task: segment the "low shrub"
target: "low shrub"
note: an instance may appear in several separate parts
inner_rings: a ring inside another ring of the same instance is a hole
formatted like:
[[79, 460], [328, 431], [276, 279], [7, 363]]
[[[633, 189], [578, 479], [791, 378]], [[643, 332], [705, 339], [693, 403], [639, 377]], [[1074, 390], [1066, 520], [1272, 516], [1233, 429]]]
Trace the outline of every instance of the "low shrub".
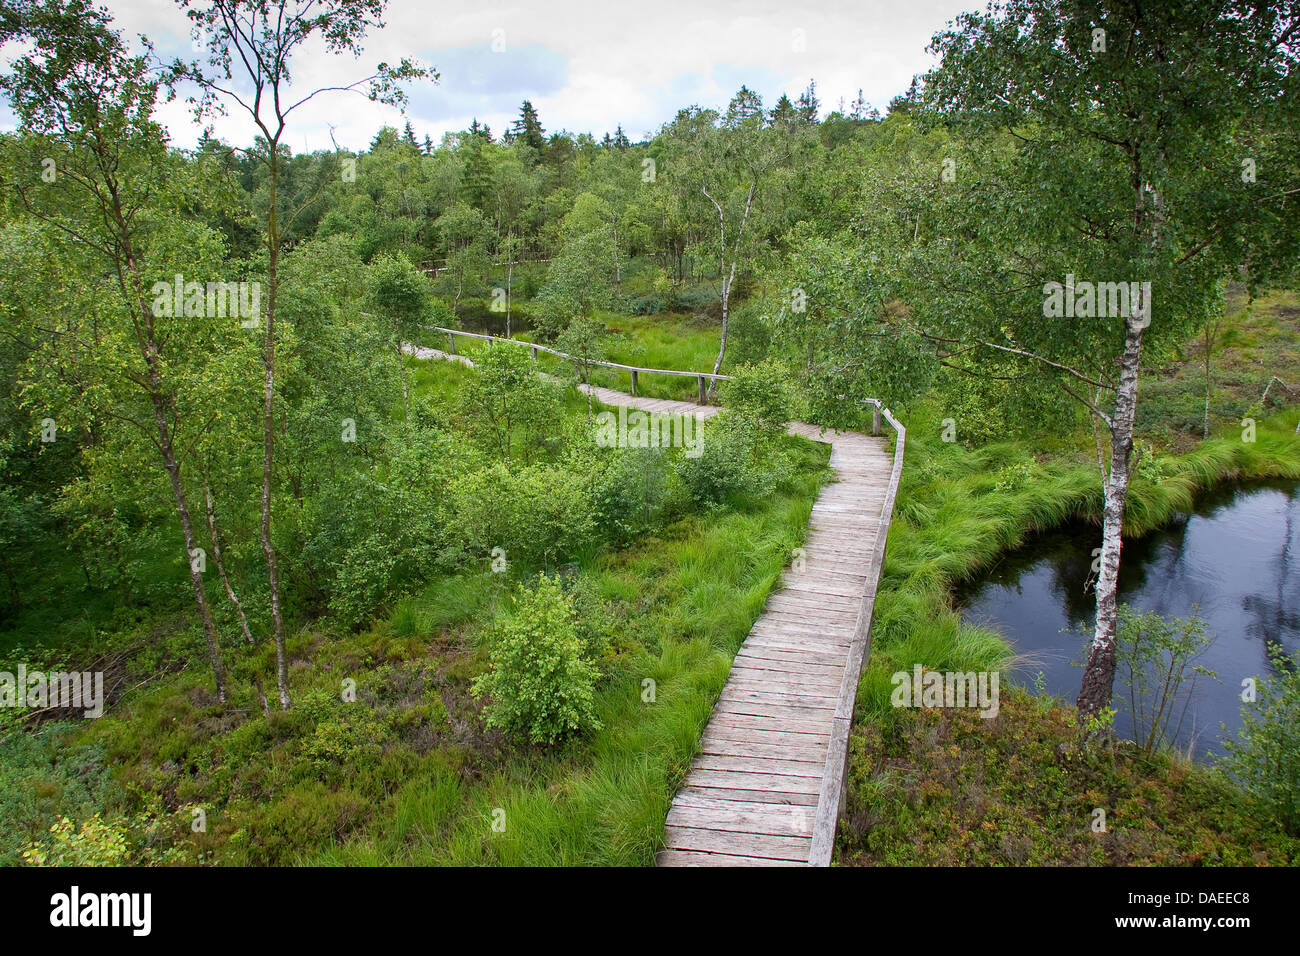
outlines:
[[472, 683], [475, 697], [489, 697], [487, 724], [527, 738], [534, 743], [552, 744], [568, 736], [601, 727], [595, 714], [594, 689], [600, 673], [586, 657], [584, 643], [577, 633], [572, 606], [563, 592], [558, 579], [542, 576], [535, 589], [520, 587], [513, 616], [497, 623], [490, 634], [490, 669]]
[[724, 412], [708, 422], [704, 432], [701, 453], [695, 457], [682, 456], [676, 463], [676, 472], [691, 500], [697, 505], [705, 507], [717, 506], [735, 494], [763, 494], [775, 477], [754, 464], [755, 437], [752, 428], [729, 412]]
[[513, 472], [502, 465], [498, 465], [463, 476], [453, 484], [445, 517], [453, 540], [461, 551], [477, 557], [499, 557], [493, 549], [501, 548], [508, 564], [527, 569], [551, 567], [579, 553], [593, 541], [595, 520], [585, 477], [559, 465], [530, 466]]
[[1269, 815], [1291, 835], [1300, 835], [1300, 661], [1278, 652], [1273, 654], [1275, 674], [1257, 683], [1255, 700], [1243, 707], [1243, 722], [1237, 741], [1225, 741], [1226, 767], [1233, 776], [1251, 791]]

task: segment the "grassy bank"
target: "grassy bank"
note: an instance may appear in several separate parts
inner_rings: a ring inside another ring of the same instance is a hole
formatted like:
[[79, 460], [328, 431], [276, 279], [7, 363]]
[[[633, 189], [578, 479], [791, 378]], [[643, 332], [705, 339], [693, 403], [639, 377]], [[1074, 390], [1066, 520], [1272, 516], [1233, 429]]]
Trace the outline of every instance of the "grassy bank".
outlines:
[[[1079, 747], [1073, 708], [1020, 691], [1002, 692], [998, 716], [986, 720], [968, 708], [909, 710], [888, 724], [857, 723], [852, 734], [849, 798], [839, 835], [840, 865], [1112, 865], [1293, 865], [1300, 857], [1300, 840], [1288, 837], [1254, 811], [1239, 789], [1218, 773], [1163, 753], [1144, 759], [1135, 751]], [[1093, 830], [1098, 808], [1104, 811], [1105, 831]]]
[[[926, 778], [944, 779], [943, 766], [969, 758], [1006, 786], [976, 794], [958, 777], [949, 781], [951, 799], [998, 807], [999, 814], [1047, 812], [1024, 794], [1034, 794], [1035, 780], [1059, 778], [1051, 747], [1032, 749], [1008, 765], [985, 762], [979, 748], [1019, 747], [1025, 734], [1039, 742], [1054, 740], [1051, 724], [1061, 719], [1058, 711], [1016, 705], [995, 720], [965, 728], [949, 719], [891, 707], [891, 674], [917, 665], [936, 670], [1001, 670], [1010, 662], [1011, 649], [997, 633], [965, 623], [951, 606], [950, 589], [1032, 535], [1075, 519], [1099, 524], [1102, 491], [1096, 464], [1081, 450], [1036, 458], [1024, 443], [1008, 442], [973, 450], [939, 440], [940, 426], [921, 408], [909, 424], [908, 456], [874, 620], [871, 662], [859, 688], [852, 755], [849, 822], [840, 835], [840, 860], [865, 862], [936, 861], [961, 819], [939, 819], [922, 811], [930, 796], [916, 785]], [[1182, 456], [1149, 454], [1131, 482], [1125, 534], [1142, 535], [1192, 508], [1197, 494], [1223, 482], [1255, 478], [1300, 478], [1300, 441], [1294, 434], [1296, 409], [1259, 422], [1254, 443], [1232, 433], [1207, 441]], [[1208, 769], [1170, 766], [1142, 769], [1129, 766], [1125, 774], [1153, 775], [1153, 786], [1166, 786], [1174, 774], [1208, 781]], [[1001, 858], [990, 856], [962, 862], [1016, 862], [1021, 850], [1012, 848]], [[1089, 764], [1068, 786], [1083, 786], [1100, 767]], [[1182, 860], [1190, 863], [1197, 851], [1185, 842]], [[1220, 833], [1210, 815], [1196, 822]], [[1066, 844], [1059, 845], [1060, 859], [1073, 859]], [[977, 730], [985, 723], [994, 725], [983, 740]], [[1069, 826], [1085, 827], [1087, 821], [1071, 816]], [[1024, 803], [1017, 810], [999, 801]], [[1041, 795], [1051, 804], [1051, 787]]]

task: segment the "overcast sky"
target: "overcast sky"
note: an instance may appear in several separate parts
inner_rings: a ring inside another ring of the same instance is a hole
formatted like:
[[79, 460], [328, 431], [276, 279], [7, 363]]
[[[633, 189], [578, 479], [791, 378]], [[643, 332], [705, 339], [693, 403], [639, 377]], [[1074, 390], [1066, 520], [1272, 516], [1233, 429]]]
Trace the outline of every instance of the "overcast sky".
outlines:
[[[785, 91], [792, 99], [814, 79], [824, 114], [854, 100], [860, 87], [867, 101], [881, 110], [933, 61], [924, 50], [931, 36], [962, 10], [983, 8], [984, 0], [823, 0], [798, 5], [710, 0], [536, 0], [532, 2], [391, 0], [384, 29], [369, 36], [360, 60], [305, 48], [296, 61], [295, 90], [335, 85], [368, 75], [378, 62], [414, 57], [439, 70], [440, 80], [411, 85], [407, 117], [353, 93], [330, 93], [311, 102], [298, 113], [287, 142], [293, 150], [329, 148], [331, 130], [341, 148], [364, 149], [382, 124], [400, 127], [408, 117], [420, 138], [463, 129], [476, 117], [498, 137], [517, 116], [522, 99], [532, 100], [547, 131], [593, 132], [598, 138], [620, 124], [634, 141], [652, 133], [688, 104], [722, 109], [742, 83], [759, 92], [768, 107]], [[162, 55], [193, 55], [188, 20], [172, 0], [106, 0], [118, 26], [126, 35], [147, 34]], [[164, 104], [159, 113], [177, 145], [192, 146], [199, 132], [183, 103]], [[213, 121], [218, 135], [234, 144], [250, 143], [253, 133], [246, 117], [235, 112]], [[13, 128], [13, 116], [5, 107], [0, 126]]]

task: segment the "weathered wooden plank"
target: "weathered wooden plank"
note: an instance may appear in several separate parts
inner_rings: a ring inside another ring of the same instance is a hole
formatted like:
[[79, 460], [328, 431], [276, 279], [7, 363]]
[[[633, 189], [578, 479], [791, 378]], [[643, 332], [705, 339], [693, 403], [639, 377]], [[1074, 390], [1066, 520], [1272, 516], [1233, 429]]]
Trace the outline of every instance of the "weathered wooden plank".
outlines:
[[840, 662], [823, 662], [807, 654], [801, 649], [767, 646], [756, 643], [743, 645], [733, 662], [733, 666], [739, 665], [746, 668], [770, 670], [824, 677], [839, 680], [844, 665]]
[[[726, 708], [718, 707], [725, 712], [738, 714], [748, 710], [751, 706], [774, 708], [784, 710], [791, 709], [821, 711], [828, 709], [835, 710], [839, 696], [839, 690], [833, 693], [826, 687], [809, 688], [806, 692], [759, 685], [751, 682], [729, 682], [724, 690], [729, 696], [719, 698], [718, 705], [726, 704]], [[823, 734], [829, 733], [828, 728], [822, 727], [817, 732]], [[805, 715], [805, 718], [816, 719], [815, 715]]]
[[676, 850], [663, 850], [656, 856], [656, 865], [666, 867], [693, 867], [697, 866], [710, 867], [799, 867], [808, 865], [802, 861], [781, 860], [717, 853], [711, 853]]
[[708, 726], [712, 727], [715, 721], [719, 721], [718, 726], [752, 730], [776, 730], [788, 732], [825, 736], [829, 734], [829, 727], [825, 721], [794, 717], [787, 715], [757, 715], [717, 709]]
[[665, 830], [666, 848], [700, 851], [729, 852], [735, 854], [798, 861], [807, 861], [811, 843], [810, 838], [796, 835], [782, 836], [728, 832], [689, 827], [667, 826]]
[[845, 600], [856, 606], [860, 604], [865, 582], [859, 583], [837, 581], [833, 578], [809, 571], [792, 575], [783, 583], [786, 590], [804, 591], [816, 594], [831, 595]]
[[829, 732], [815, 733], [803, 733], [779, 730], [765, 730], [748, 727], [726, 726], [723, 721], [710, 723], [702, 737], [702, 746], [707, 746], [708, 742], [714, 739], [745, 742], [776, 747], [786, 747], [800, 751], [810, 748], [820, 748], [825, 746], [829, 739]]
[[832, 641], [843, 644], [849, 643], [856, 619], [852, 622], [843, 620], [834, 622], [810, 620], [810, 611], [797, 616], [781, 612], [765, 614], [754, 626], [750, 636], [776, 635], [793, 639], [808, 641]]
[[792, 655], [798, 655], [811, 663], [820, 663], [831, 666], [842, 666], [847, 654], [847, 647], [837, 641], [828, 640], [823, 642], [800, 641], [782, 635], [770, 634], [751, 635], [751, 639], [744, 644], [743, 649], [759, 653], [765, 650], [772, 652], [780, 651]]
[[787, 624], [793, 629], [801, 628], [815, 633], [837, 627], [853, 627], [858, 611], [858, 605], [831, 606], [805, 593], [783, 590], [779, 596], [770, 599], [763, 612], [762, 623]]
[[852, 625], [844, 624], [806, 624], [795, 621], [779, 620], [776, 615], [761, 618], [751, 631], [749, 638], [777, 638], [785, 640], [802, 642], [816, 647], [832, 649], [835, 644], [845, 649], [851, 643]]
[[778, 678], [771, 680], [744, 674], [733, 674], [727, 685], [736, 690], [751, 694], [774, 695], [790, 698], [806, 698], [813, 702], [837, 701], [839, 694], [839, 687], [833, 687], [828, 683], [814, 685], [806, 681], [802, 683], [796, 680], [779, 680], [783, 676], [788, 678], [794, 675], [781, 675], [774, 672], [764, 672], [768, 678]]
[[860, 602], [845, 599], [830, 595], [821, 595], [813, 596], [803, 592], [782, 589], [770, 597], [765, 608], [765, 613], [784, 614], [794, 614], [797, 619], [808, 620], [804, 615], [815, 614], [814, 620], [832, 622], [855, 618]]
[[804, 573], [823, 575], [833, 580], [838, 580], [860, 589], [865, 585], [868, 579], [865, 562], [858, 565], [847, 564], [836, 566], [817, 557], [810, 559], [806, 559]]
[[[762, 654], [762, 649], [752, 649], [738, 653], [733, 662], [733, 672], [738, 671], [742, 674], [765, 674], [781, 679], [804, 677], [824, 682], [826, 686], [837, 684], [842, 678], [843, 668], [839, 665], [825, 665], [793, 658], [771, 659], [755, 656], [755, 650]], [[823, 685], [819, 683], [817, 690], [823, 689]]]
[[819, 779], [782, 774], [747, 773], [742, 771], [727, 771], [700, 768], [690, 771], [686, 783], [691, 786], [704, 787], [715, 787], [745, 790], [761, 790], [784, 794], [816, 794], [821, 790]]
[[842, 676], [831, 672], [814, 673], [802, 672], [795, 673], [777, 671], [751, 666], [744, 660], [733, 660], [733, 666], [727, 682], [735, 684], [747, 684], [754, 690], [770, 689], [780, 692], [824, 696], [826, 692], [837, 694]]
[[798, 805], [815, 808], [819, 794], [811, 792], [790, 792], [717, 785], [713, 780], [698, 784], [688, 781], [677, 794], [706, 796], [717, 799], [726, 799], [744, 802], [760, 802], [781, 805]]
[[818, 729], [834, 716], [834, 707], [806, 707], [762, 701], [747, 700], [742, 697], [738, 698], [719, 699], [715, 710], [735, 716], [760, 716], [775, 719], [803, 721]]
[[775, 640], [807, 646], [811, 649], [839, 654], [842, 659], [846, 649], [850, 644], [854, 626], [853, 622], [811, 622], [805, 623], [781, 618], [777, 615], [765, 616], [755, 624], [744, 644], [754, 640]]
[[[666, 819], [666, 825], [730, 832], [800, 837], [809, 837], [811, 828], [811, 814], [806, 807], [790, 805], [722, 803], [730, 809], [704, 808], [687, 803], [675, 803]], [[756, 812], [750, 807], [765, 808]]]
[[702, 754], [736, 757], [757, 757], [815, 764], [815, 772], [820, 775], [823, 771], [828, 741], [810, 742], [802, 744], [767, 744], [744, 740], [738, 740], [707, 733], [701, 740], [700, 749]]
[[817, 654], [831, 655], [834, 660], [827, 663], [842, 663], [851, 644], [852, 626], [829, 626], [819, 629], [803, 628], [771, 620], [759, 622], [743, 644], [742, 648], [765, 645], [781, 645], [792, 651], [802, 650]]
[[719, 703], [733, 701], [766, 705], [771, 704], [787, 707], [818, 710], [830, 708], [833, 712], [838, 701], [838, 693], [833, 694], [816, 691], [802, 692], [769, 686], [756, 686], [735, 681], [729, 681], [719, 698]]
[[811, 778], [820, 781], [824, 767], [814, 763], [772, 757], [740, 756], [720, 754], [700, 754], [692, 762], [692, 767], [704, 770], [731, 771], [747, 773], [758, 773]]
[[769, 689], [787, 692], [813, 692], [820, 696], [837, 695], [840, 682], [840, 675], [784, 671], [745, 666], [739, 660], [734, 662], [729, 677], [729, 683], [757, 690]]

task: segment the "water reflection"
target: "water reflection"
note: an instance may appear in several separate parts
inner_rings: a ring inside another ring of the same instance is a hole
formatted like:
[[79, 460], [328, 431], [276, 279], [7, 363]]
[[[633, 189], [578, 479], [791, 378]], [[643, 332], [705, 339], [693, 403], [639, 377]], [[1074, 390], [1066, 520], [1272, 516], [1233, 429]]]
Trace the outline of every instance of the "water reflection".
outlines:
[[[1149, 536], [1125, 542], [1119, 585], [1120, 599], [1140, 610], [1181, 617], [1197, 612], [1215, 641], [1197, 661], [1217, 673], [1221, 682], [1201, 679], [1176, 741], [1201, 756], [1218, 749], [1221, 721], [1233, 735], [1240, 723], [1240, 695], [1243, 678], [1263, 676], [1270, 668], [1269, 647], [1273, 644], [1292, 655], [1300, 648], [1300, 578], [1294, 568], [1300, 540], [1300, 486], [1294, 482], [1264, 482], [1222, 490], [1204, 498], [1196, 512]], [[1041, 670], [1048, 691], [1072, 701], [1079, 690], [1083, 637], [1062, 631], [1081, 622], [1090, 627], [1096, 616], [1091, 585], [1092, 550], [1100, 545], [1099, 528], [1081, 524], [1037, 536], [1028, 546], [1010, 554], [982, 576], [958, 589], [957, 602], [968, 620], [997, 627], [1026, 659], [1015, 671], [1012, 679], [1029, 686]], [[1121, 685], [1115, 688], [1119, 731], [1130, 735], [1133, 726]]]

